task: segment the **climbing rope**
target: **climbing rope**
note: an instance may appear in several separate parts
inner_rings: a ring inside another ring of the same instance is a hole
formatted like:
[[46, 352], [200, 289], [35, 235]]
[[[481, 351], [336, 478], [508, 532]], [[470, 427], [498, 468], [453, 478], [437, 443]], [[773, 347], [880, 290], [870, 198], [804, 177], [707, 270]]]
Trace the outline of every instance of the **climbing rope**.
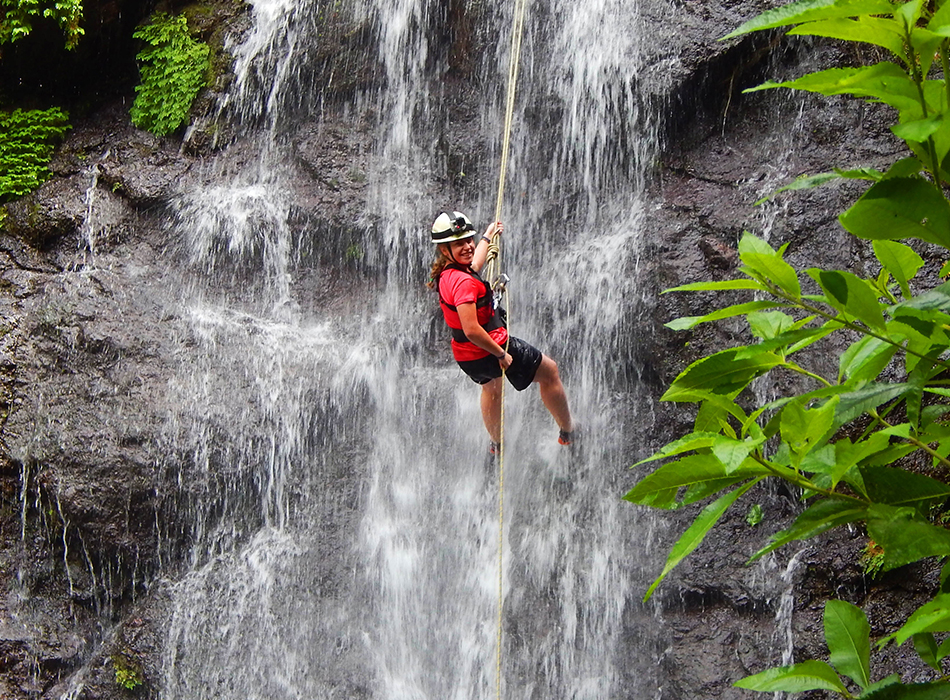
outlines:
[[[512, 32], [504, 127], [503, 132], [499, 180], [494, 221], [499, 222], [501, 218], [510, 143], [510, 136], [513, 119], [517, 78], [520, 60], [521, 44], [527, 0], [516, 0]], [[503, 582], [504, 524], [505, 382], [503, 371], [500, 399], [500, 427], [498, 457], [498, 593], [496, 656], [496, 691], [498, 700], [502, 697], [503, 600], [504, 590]], [[511, 328], [511, 301], [505, 284], [507, 280], [501, 273], [501, 254], [498, 234], [494, 233], [490, 242], [486, 260], [486, 277], [493, 288], [504, 294], [508, 316], [508, 327]], [[508, 352], [508, 340], [504, 351]]]

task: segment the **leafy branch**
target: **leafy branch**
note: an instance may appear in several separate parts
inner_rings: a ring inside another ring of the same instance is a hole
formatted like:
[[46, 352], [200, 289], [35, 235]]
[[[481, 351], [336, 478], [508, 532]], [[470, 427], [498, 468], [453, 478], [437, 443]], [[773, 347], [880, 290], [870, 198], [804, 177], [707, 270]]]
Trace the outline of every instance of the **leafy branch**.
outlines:
[[[725, 513], [763, 479], [778, 478], [800, 489], [807, 505], [789, 527], [775, 534], [750, 562], [796, 540], [810, 539], [841, 525], [862, 523], [880, 550], [881, 569], [885, 571], [927, 558], [950, 557], [950, 531], [930, 517], [950, 503], [950, 486], [945, 482], [950, 460], [950, 284], [923, 274], [925, 260], [906, 242], [913, 238], [935, 247], [946, 260], [950, 251], [950, 109], [950, 0], [802, 0], [760, 14], [725, 37], [790, 26], [789, 34], [872, 44], [890, 52], [892, 60], [861, 66], [822, 70], [782, 83], [768, 82], [752, 90], [787, 88], [832, 95], [846, 95], [891, 106], [898, 118], [890, 130], [907, 145], [909, 153], [882, 172], [872, 168], [849, 168], [802, 176], [774, 194], [818, 187], [841, 178], [870, 182], [864, 194], [839, 216], [839, 222], [851, 235], [870, 241], [880, 268], [866, 278], [847, 270], [812, 268], [802, 271], [784, 260], [785, 251], [747, 232], [738, 243], [742, 279], [685, 284], [667, 292], [726, 291], [752, 293], [752, 299], [667, 323], [674, 331], [731, 318], [745, 318], [754, 341], [714, 352], [682, 369], [661, 399], [697, 405], [694, 428], [636, 465], [658, 462], [623, 498], [635, 504], [668, 510], [710, 500], [672, 548], [663, 570], [645, 594], [648, 599], [674, 567], [698, 547]], [[916, 653], [937, 672], [928, 683], [903, 684], [897, 675], [872, 682], [868, 619], [850, 603], [829, 600], [824, 614], [830, 663], [815, 660], [764, 671], [737, 682], [736, 686], [762, 692], [828, 690], [849, 698], [925, 700], [950, 697], [950, 682], [940, 663], [950, 654], [950, 639], [938, 644], [933, 633], [950, 632], [950, 565], [945, 566], [940, 593], [878, 645], [913, 639]], [[777, 370], [790, 371], [818, 383], [818, 389], [788, 389], [783, 397], [758, 406], [750, 385]], [[831, 381], [814, 367], [817, 358], [839, 353], [838, 376]], [[818, 294], [803, 293], [803, 278], [817, 285]]]

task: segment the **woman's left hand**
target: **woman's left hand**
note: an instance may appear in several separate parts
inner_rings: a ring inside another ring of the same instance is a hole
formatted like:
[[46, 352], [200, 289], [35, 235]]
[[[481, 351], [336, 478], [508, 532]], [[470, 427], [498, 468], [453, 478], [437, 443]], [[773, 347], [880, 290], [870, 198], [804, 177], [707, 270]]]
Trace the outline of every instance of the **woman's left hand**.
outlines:
[[501, 221], [496, 221], [489, 225], [485, 232], [484, 236], [492, 237], [492, 236], [497, 234], [499, 235], [503, 233], [504, 226]]

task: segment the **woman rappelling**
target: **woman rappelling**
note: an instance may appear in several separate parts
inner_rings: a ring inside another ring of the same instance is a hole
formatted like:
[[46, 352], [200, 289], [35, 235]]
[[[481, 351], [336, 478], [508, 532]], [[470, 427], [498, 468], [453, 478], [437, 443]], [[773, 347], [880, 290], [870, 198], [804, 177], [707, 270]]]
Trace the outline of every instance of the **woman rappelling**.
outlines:
[[503, 374], [517, 391], [522, 391], [533, 383], [539, 384], [542, 402], [552, 415], [560, 430], [558, 440], [561, 445], [571, 445], [573, 440], [573, 425], [566, 394], [554, 360], [526, 342], [508, 334], [501, 309], [495, 309], [493, 289], [478, 275], [488, 257], [489, 245], [493, 237], [502, 233], [503, 225], [499, 220], [491, 224], [476, 244], [477, 231], [470, 220], [458, 211], [451, 213], [441, 212], [432, 225], [432, 241], [436, 246], [436, 256], [428, 286], [437, 291], [446, 323], [451, 330], [453, 355], [460, 367], [473, 381], [482, 386], [481, 409], [484, 423], [490, 438], [490, 453], [496, 454], [501, 438], [501, 395]]

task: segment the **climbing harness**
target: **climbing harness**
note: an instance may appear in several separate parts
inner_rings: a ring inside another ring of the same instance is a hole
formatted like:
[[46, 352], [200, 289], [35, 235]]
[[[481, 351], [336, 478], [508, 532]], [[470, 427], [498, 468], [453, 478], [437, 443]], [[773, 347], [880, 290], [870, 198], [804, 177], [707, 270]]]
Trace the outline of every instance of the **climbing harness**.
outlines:
[[[510, 143], [510, 136], [513, 119], [517, 78], [520, 59], [521, 45], [527, 0], [516, 0], [512, 29], [506, 105], [499, 178], [494, 221], [499, 222], [501, 218]], [[498, 456], [498, 592], [496, 656], [496, 692], [498, 700], [502, 698], [502, 672], [504, 569], [503, 565], [504, 539], [504, 512], [505, 382], [503, 378], [501, 385], [501, 408]], [[509, 338], [504, 349], [507, 355], [510, 339], [511, 299], [507, 292], [508, 276], [500, 272], [501, 252], [497, 232], [491, 237], [485, 265], [486, 277], [499, 301], [504, 294], [509, 322]]]

